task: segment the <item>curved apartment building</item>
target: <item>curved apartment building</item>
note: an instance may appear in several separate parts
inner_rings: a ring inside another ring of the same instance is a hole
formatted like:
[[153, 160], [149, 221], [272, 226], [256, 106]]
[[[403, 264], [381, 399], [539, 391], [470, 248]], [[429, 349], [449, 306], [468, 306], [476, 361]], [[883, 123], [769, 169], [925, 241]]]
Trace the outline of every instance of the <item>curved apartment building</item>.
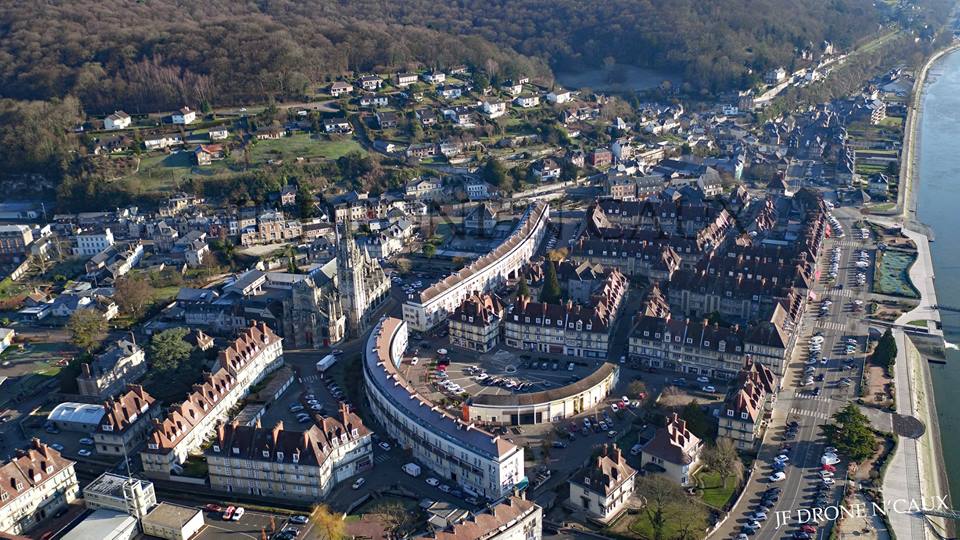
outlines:
[[427, 331], [444, 321], [472, 293], [487, 292], [505, 282], [508, 278], [515, 277], [517, 271], [530, 260], [544, 235], [549, 217], [549, 206], [543, 202], [534, 202], [527, 209], [509, 237], [494, 250], [454, 273], [417, 294], [411, 294], [403, 305], [403, 319], [414, 330]]
[[398, 371], [408, 340], [408, 323], [395, 318], [385, 318], [377, 323], [367, 340], [363, 356], [363, 367], [366, 391], [373, 412], [386, 431], [403, 447], [409, 450], [420, 464], [429, 468], [437, 475], [463, 488], [466, 492], [492, 499], [498, 499], [511, 493], [513, 487], [524, 479], [524, 453], [522, 448], [505, 439], [483, 430], [450, 414], [420, 394]]

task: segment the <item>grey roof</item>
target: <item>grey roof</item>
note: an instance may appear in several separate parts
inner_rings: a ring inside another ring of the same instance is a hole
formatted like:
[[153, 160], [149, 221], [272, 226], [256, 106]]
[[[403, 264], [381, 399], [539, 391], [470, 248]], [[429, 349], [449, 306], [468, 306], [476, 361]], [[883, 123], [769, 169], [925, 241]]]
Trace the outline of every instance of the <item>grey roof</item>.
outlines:
[[618, 367], [606, 361], [600, 368], [584, 378], [574, 383], [558, 388], [539, 392], [501, 395], [489, 394], [483, 394], [471, 397], [469, 401], [470, 404], [497, 406], [521, 406], [548, 403], [574, 396], [585, 391], [599, 383], [613, 373], [617, 371]]

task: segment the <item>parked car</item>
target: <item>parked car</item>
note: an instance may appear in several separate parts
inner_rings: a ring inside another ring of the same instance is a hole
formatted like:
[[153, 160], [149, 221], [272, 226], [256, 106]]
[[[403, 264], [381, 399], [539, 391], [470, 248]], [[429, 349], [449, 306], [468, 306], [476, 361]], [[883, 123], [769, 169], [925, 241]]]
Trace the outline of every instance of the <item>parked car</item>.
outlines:
[[231, 520], [234, 512], [236, 509], [235, 507], [231, 505], [226, 508], [221, 516], [222, 520], [227, 521]]
[[362, 487], [365, 483], [365, 479], [361, 477], [356, 480], [352, 485], [352, 489], [356, 490]]
[[244, 515], [245, 511], [244, 507], [237, 507], [233, 513], [231, 517], [232, 522], [233, 521], [239, 521], [242, 517]]

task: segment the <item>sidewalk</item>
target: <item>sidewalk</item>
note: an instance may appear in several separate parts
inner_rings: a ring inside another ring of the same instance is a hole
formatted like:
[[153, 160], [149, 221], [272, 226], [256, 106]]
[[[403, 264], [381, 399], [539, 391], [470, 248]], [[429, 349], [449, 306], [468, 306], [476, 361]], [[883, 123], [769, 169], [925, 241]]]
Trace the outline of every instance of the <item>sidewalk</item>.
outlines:
[[[899, 499], [914, 499], [919, 501], [922, 495], [918, 445], [918, 440], [900, 437], [896, 449], [884, 476], [882, 489], [885, 502]], [[907, 353], [906, 336], [901, 328], [893, 327], [893, 333], [896, 340], [898, 353], [895, 366], [895, 385], [897, 409], [897, 414], [913, 416], [913, 400], [912, 389], [915, 384], [910, 377], [910, 357]], [[889, 516], [891, 527], [898, 538], [921, 540], [928, 537], [922, 516], [890, 512]]]

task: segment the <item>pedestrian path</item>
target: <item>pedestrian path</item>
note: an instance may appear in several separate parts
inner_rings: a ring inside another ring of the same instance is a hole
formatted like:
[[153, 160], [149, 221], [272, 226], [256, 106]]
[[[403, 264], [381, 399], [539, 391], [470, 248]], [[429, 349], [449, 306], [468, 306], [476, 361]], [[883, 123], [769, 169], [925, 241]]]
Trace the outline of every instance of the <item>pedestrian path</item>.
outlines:
[[302, 379], [303, 383], [308, 384], [312, 384], [319, 381], [320, 380], [318, 375], [309, 375], [302, 377]]
[[801, 399], [813, 401], [827, 402], [831, 399], [827, 396], [821, 395], [815, 395], [811, 392], [803, 392], [797, 391], [795, 395], [795, 399]]
[[790, 414], [792, 415], [805, 416], [818, 419], [825, 420], [829, 419], [830, 415], [826, 412], [818, 411], [807, 410], [795, 407], [790, 409]]

